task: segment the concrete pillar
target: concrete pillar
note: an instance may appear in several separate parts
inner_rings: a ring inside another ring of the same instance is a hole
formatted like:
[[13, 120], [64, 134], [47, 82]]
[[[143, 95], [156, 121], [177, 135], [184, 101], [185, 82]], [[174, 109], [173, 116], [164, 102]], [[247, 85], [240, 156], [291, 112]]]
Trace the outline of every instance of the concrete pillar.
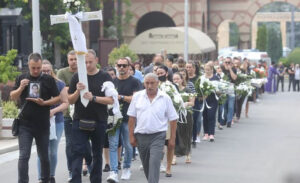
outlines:
[[282, 38], [282, 46], [284, 47], [288, 46], [286, 45], [287, 41], [286, 28], [286, 22], [287, 21], [284, 20], [280, 21], [280, 27]]

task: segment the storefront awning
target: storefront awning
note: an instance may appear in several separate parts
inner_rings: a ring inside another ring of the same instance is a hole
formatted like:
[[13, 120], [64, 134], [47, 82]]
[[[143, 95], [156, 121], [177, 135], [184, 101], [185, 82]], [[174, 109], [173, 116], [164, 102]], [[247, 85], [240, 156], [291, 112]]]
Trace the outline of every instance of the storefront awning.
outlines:
[[[134, 39], [132, 41], [129, 46], [131, 50], [138, 54], [154, 54], [161, 53], [162, 50], [166, 50], [168, 54], [183, 54], [184, 50], [184, 27], [163, 27], [161, 28], [156, 28], [148, 30], [140, 34]], [[189, 28], [189, 54], [201, 54], [211, 52], [217, 49], [213, 41], [206, 34], [201, 31], [194, 28]]]

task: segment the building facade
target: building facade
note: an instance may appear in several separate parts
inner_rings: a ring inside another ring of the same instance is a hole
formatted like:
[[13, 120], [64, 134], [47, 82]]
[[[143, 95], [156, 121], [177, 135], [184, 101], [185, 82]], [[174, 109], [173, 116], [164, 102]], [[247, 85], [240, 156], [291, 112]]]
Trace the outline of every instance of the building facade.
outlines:
[[[216, 43], [221, 42], [226, 42], [228, 32], [224, 31], [222, 24], [228, 24], [228, 22], [233, 22], [237, 25], [239, 33], [239, 47], [245, 49], [250, 48], [254, 48], [253, 34], [252, 31], [252, 23], [257, 23], [256, 16], [258, 11], [264, 6], [274, 2], [286, 2], [298, 8], [300, 7], [300, 0], [189, 0], [189, 7], [190, 11], [189, 22], [189, 26], [197, 29], [208, 34]], [[123, 33], [126, 43], [130, 43], [133, 38], [140, 33], [148, 29], [163, 26], [184, 26], [184, 0], [132, 0], [132, 4], [130, 10], [134, 15], [129, 25], [125, 25], [124, 31]], [[254, 26], [254, 28], [258, 26]]]

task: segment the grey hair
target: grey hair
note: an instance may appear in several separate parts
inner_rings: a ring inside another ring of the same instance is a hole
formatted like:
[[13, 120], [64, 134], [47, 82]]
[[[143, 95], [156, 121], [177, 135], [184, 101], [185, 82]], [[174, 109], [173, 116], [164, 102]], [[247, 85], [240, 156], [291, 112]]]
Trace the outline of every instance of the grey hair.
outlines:
[[92, 54], [95, 58], [97, 57], [96, 52], [92, 49], [88, 49], [88, 54]]
[[156, 81], [160, 81], [158, 80], [158, 76], [156, 74], [152, 73], [149, 73], [145, 75], [144, 80], [146, 80], [148, 78], [152, 78], [156, 80]]

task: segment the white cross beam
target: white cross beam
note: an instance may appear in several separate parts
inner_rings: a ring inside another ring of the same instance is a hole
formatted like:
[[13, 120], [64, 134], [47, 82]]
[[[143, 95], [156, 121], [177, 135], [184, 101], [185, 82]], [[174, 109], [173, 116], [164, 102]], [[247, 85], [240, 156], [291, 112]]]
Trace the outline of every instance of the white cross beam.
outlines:
[[[74, 51], [75, 49], [77, 60], [78, 70], [79, 82], [83, 83], [86, 87], [85, 89], [80, 91], [81, 100], [82, 104], [86, 107], [87, 106], [89, 102], [88, 100], [83, 98], [83, 94], [87, 92], [88, 92], [88, 87], [87, 74], [85, 60], [85, 55], [87, 51], [86, 44], [86, 40], [83, 32], [81, 26], [81, 22], [84, 21], [98, 20], [102, 20], [102, 12], [100, 9], [99, 11], [89, 12], [81, 12], [75, 15], [66, 15], [68, 14], [60, 15], [50, 15], [51, 23], [51, 25], [63, 23], [69, 23], [70, 30]], [[77, 19], [78, 17], [79, 21]]]

